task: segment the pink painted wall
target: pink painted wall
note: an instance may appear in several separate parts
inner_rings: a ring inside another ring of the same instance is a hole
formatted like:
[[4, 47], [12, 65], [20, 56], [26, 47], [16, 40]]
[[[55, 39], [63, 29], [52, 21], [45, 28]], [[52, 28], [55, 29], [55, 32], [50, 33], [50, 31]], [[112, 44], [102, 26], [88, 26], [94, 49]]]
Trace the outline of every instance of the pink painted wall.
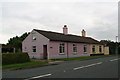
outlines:
[[[51, 54], [49, 56], [52, 59], [52, 58], [67, 58], [67, 53], [68, 53], [68, 57], [79, 57], [79, 56], [89, 56], [90, 54], [89, 53], [90, 53], [90, 45], [89, 44], [82, 44], [82, 43], [67, 43], [67, 42], [56, 42], [56, 41], [50, 41], [49, 46], [50, 46], [49, 53]], [[64, 43], [65, 44], [65, 53], [64, 54], [61, 54], [59, 53], [59, 46], [61, 43]], [[73, 44], [77, 44], [77, 52], [75, 53], [73, 52]], [[87, 45], [87, 53], [84, 53], [83, 48], [84, 48], [84, 45]], [[67, 50], [67, 45], [68, 45], [68, 50]], [[67, 52], [68, 51], [68, 52]]]
[[[44, 36], [33, 30], [22, 43], [22, 50], [23, 52], [27, 52], [29, 54], [30, 58], [34, 58], [32, 57], [39, 59], [43, 59], [43, 54], [44, 56], [43, 51], [43, 45], [47, 45], [47, 49], [48, 59], [61, 58], [74, 57], [85, 56], [89, 56], [90, 54], [90, 46], [89, 44], [77, 43], [71, 43], [63, 42], [53, 41], [49, 41], [49, 39]], [[65, 45], [65, 52], [64, 54], [60, 54], [59, 51], [59, 47], [60, 43], [64, 43]], [[77, 51], [75, 54], [73, 51], [73, 44], [76, 44], [77, 46]], [[87, 45], [87, 53], [85, 53], [83, 52], [84, 48], [84, 45]], [[32, 52], [32, 46], [36, 46], [36, 52]], [[32, 38], [33, 34], [31, 33], [34, 33], [36, 37], [36, 40], [33, 40]]]
[[[43, 59], [43, 45], [47, 45], [48, 50], [49, 48], [49, 39], [45, 37], [37, 32], [33, 30], [22, 43], [22, 51], [24, 52], [28, 52], [28, 53], [30, 57], [30, 58], [34, 58], [32, 57], [39, 59]], [[32, 38], [32, 34], [34, 31], [36, 38], [36, 40], [33, 40]], [[36, 46], [36, 52], [32, 52], [32, 46]], [[49, 53], [48, 51], [47, 53]]]

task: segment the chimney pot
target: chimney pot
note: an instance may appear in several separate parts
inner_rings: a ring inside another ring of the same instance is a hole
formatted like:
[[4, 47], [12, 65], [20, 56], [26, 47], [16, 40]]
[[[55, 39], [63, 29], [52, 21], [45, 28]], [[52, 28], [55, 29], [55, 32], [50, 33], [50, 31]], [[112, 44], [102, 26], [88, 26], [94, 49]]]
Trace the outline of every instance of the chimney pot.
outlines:
[[67, 25], [64, 25], [63, 30], [63, 34], [68, 34], [68, 30]]
[[64, 25], [64, 27], [67, 27], [67, 25]]
[[82, 32], [82, 36], [85, 37], [86, 37], [86, 32], [83, 28]]

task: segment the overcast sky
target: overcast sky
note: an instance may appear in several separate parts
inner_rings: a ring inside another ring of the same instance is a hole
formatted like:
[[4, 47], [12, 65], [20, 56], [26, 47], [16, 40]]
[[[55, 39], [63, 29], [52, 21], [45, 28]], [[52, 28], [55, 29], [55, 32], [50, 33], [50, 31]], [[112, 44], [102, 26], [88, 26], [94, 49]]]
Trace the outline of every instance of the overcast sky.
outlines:
[[5, 1], [1, 1], [0, 6], [1, 13], [0, 14], [1, 15], [0, 22], [1, 23], [0, 26], [1, 30], [0, 31], [0, 43], [7, 43], [9, 39], [13, 37], [22, 35], [23, 33], [32, 31], [34, 29], [46, 30], [51, 31], [58, 32], [62, 33], [62, 29], [65, 24], [68, 26], [69, 34], [81, 35], [81, 30], [83, 29], [87, 32], [87, 36], [90, 37], [92, 37], [98, 40], [110, 40], [115, 41], [115, 36], [118, 35], [118, 1], [116, 0], [72, 0], [52, 0], [52, 2], [51, 2], [47, 0], [39, 0], [41, 1], [35, 0], [26, 0], [26, 2], [22, 0], [14, 1], [16, 0], [3, 0]]

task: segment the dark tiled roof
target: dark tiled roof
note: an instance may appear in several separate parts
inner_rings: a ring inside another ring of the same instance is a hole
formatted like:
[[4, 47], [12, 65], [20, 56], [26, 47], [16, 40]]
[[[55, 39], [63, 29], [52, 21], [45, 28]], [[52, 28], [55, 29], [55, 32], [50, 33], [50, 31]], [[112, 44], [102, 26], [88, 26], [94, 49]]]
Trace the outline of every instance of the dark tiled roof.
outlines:
[[87, 43], [100, 44], [100, 42], [90, 37], [85, 37], [74, 35], [68, 34], [66, 35], [62, 33], [53, 32], [49, 31], [46, 31], [34, 29], [34, 30], [43, 35], [52, 41], [60, 41], [64, 42], [62, 41], [67, 42], [81, 43]]

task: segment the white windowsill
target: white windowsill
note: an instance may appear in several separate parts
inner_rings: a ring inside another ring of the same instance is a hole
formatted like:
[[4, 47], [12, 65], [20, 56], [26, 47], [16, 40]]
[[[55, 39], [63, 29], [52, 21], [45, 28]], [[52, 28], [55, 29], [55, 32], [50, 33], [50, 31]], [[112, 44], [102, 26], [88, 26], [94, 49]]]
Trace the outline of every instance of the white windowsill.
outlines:
[[61, 54], [66, 54], [64, 53], [58, 53]]
[[37, 52], [32, 52], [33, 54]]

